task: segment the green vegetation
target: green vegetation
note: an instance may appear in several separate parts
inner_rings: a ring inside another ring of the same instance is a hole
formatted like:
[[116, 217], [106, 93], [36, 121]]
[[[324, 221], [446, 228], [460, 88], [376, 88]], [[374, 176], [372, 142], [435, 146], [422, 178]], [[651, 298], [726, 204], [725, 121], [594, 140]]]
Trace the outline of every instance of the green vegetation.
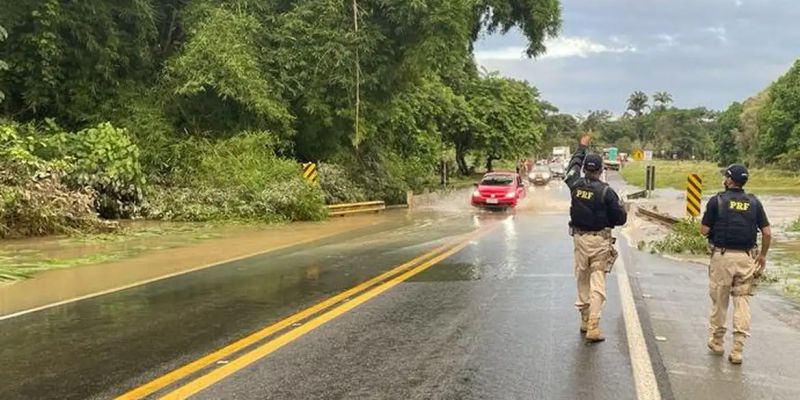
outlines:
[[786, 229], [787, 232], [800, 232], [800, 218], [796, 219], [790, 223], [788, 225]]
[[712, 135], [716, 128], [716, 120], [718, 113], [704, 108], [682, 109], [671, 106], [672, 102], [672, 94], [663, 91], [653, 94], [652, 99], [644, 92], [636, 91], [627, 99], [627, 112], [620, 117], [616, 117], [608, 110], [595, 110], [577, 118], [555, 114], [548, 116], [548, 123], [560, 127], [559, 134], [554, 142], [558, 145], [567, 145], [574, 146], [576, 133], [591, 132], [593, 136], [593, 142], [600, 148], [613, 146], [618, 148], [620, 152], [629, 153], [637, 149], [651, 149], [657, 157], [673, 159], [710, 159], [714, 153]]
[[[722, 185], [722, 178], [720, 174], [720, 167], [711, 162], [701, 161], [657, 161], [649, 163], [656, 166], [656, 188], [667, 187], [682, 190], [686, 189], [688, 175], [692, 173], [698, 173], [703, 180], [705, 194], [714, 194], [723, 190]], [[746, 185], [747, 190], [757, 194], [761, 193], [776, 194], [800, 194], [800, 175], [777, 169], [755, 168], [751, 171], [752, 180]], [[646, 162], [631, 162], [621, 172], [624, 179], [629, 183], [636, 186], [644, 187], [645, 179]]]
[[[185, 221], [236, 220], [282, 221], [323, 219], [325, 203], [367, 199], [403, 202], [407, 191], [436, 186], [442, 158], [455, 167], [448, 170], [468, 176], [475, 168], [525, 156], [555, 136], [574, 135], [556, 127], [557, 109], [540, 99], [539, 92], [527, 83], [478, 71], [471, 45], [483, 33], [505, 33], [516, 27], [528, 38], [527, 56], [543, 54], [545, 38], [559, 34], [561, 5], [555, 0], [425, 0], [412, 2], [308, 0], [135, 0], [130, 2], [33, 0], [6, 4], [0, 17], [0, 41], [4, 41], [0, 67], [0, 167], [0, 238], [107, 229], [98, 218], [149, 218]], [[321, 162], [319, 186], [300, 180], [300, 161]]]
[[651, 250], [655, 253], [661, 253], [682, 254], [686, 253], [693, 254], [707, 254], [708, 250], [708, 244], [707, 239], [700, 234], [700, 226], [699, 222], [695, 220], [683, 219], [676, 224], [671, 232], [663, 239], [653, 242]]
[[800, 167], [800, 97], [800, 60], [798, 60], [790, 70], [762, 92], [742, 104], [735, 102], [723, 113], [724, 119], [719, 126], [719, 133], [716, 138], [717, 145], [725, 148], [727, 152], [718, 156], [718, 161], [724, 164], [734, 160], [730, 153], [737, 155], [750, 164], [756, 165], [777, 164], [781, 167], [796, 170]]
[[800, 301], [800, 257], [797, 251], [798, 242], [794, 241], [782, 242], [776, 244], [773, 266], [768, 269], [769, 274], [767, 283], [777, 283], [785, 295]]
[[800, 169], [800, 93], [800, 59], [788, 72], [765, 90], [744, 102], [733, 102], [723, 113], [704, 108], [682, 109], [671, 106], [673, 96], [667, 92], [656, 92], [650, 98], [645, 92], [635, 91], [627, 100], [627, 112], [617, 119], [610, 111], [600, 110], [591, 111], [577, 119], [567, 116], [548, 115], [548, 126], [557, 124], [562, 127], [559, 135], [546, 137], [547, 143], [573, 145], [574, 132], [591, 131], [598, 146], [617, 146], [621, 152], [630, 152], [636, 149], [651, 149], [657, 158], [676, 160], [703, 160], [714, 161], [722, 167], [738, 161], [757, 168], [783, 168], [793, 171]]

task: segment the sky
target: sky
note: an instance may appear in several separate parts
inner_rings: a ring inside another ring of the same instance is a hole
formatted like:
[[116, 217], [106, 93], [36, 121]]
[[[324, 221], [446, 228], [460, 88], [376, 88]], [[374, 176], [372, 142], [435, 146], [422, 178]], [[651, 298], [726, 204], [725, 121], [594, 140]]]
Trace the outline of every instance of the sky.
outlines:
[[490, 71], [497, 71], [502, 75], [528, 81], [540, 90], [544, 99], [554, 104], [563, 112], [574, 114], [586, 114], [588, 110], [607, 109], [619, 115], [625, 111], [625, 102], [632, 91], [641, 90], [650, 95], [658, 90], [672, 93], [675, 107], [705, 106], [712, 109], [725, 109], [732, 101], [742, 101], [762, 90], [788, 70], [800, 54], [800, 0], [561, 0], [563, 24], [559, 37], [547, 39], [548, 52], [535, 59], [528, 59], [523, 55], [527, 40], [518, 31], [482, 37], [476, 44], [475, 57], [479, 64]]

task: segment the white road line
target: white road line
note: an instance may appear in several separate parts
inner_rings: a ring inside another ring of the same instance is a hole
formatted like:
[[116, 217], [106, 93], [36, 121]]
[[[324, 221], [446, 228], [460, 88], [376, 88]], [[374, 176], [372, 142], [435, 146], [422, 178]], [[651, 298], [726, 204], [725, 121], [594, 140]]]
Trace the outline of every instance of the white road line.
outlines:
[[660, 400], [661, 396], [652, 366], [644, 335], [636, 308], [629, 279], [622, 256], [617, 260], [617, 277], [628, 343], [637, 395], [637, 400]]

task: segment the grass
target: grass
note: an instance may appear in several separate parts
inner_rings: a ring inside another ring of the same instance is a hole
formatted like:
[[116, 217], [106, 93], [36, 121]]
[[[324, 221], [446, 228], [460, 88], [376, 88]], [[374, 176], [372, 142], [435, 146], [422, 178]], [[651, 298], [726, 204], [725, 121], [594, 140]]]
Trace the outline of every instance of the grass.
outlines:
[[698, 255], [703, 254], [707, 254], [708, 250], [707, 239], [700, 234], [700, 227], [698, 222], [691, 220], [685, 219], [678, 222], [673, 229], [665, 238], [656, 241], [652, 243], [652, 252], [657, 253], [684, 254], [688, 253]]
[[800, 218], [797, 219], [789, 223], [785, 230], [788, 232], [800, 232]]
[[198, 241], [222, 237], [220, 230], [228, 225], [206, 224], [192, 224], [161, 223], [142, 226], [134, 225], [124, 229], [120, 233], [108, 234], [85, 235], [47, 241], [24, 241], [6, 242], [0, 249], [0, 284], [27, 279], [38, 273], [46, 271], [111, 262], [133, 257], [151, 251], [184, 246]]
[[[621, 172], [622, 176], [630, 185], [645, 187], [645, 175], [646, 165], [651, 164], [656, 167], [656, 188], [667, 187], [685, 191], [689, 173], [698, 173], [703, 180], [705, 193], [709, 194], [722, 191], [722, 178], [720, 174], [721, 168], [710, 162], [700, 161], [655, 161], [651, 163], [645, 162], [633, 162], [627, 165]], [[751, 169], [750, 173], [752, 177], [746, 186], [747, 190], [754, 193], [775, 194], [800, 194], [800, 175], [783, 170], [771, 169]]]
[[129, 257], [139, 253], [139, 252], [131, 250], [108, 253], [100, 253], [79, 257], [62, 259], [42, 257], [38, 254], [28, 255], [22, 255], [6, 252], [0, 252], [0, 283], [28, 279], [37, 273], [52, 270], [109, 262]]
[[476, 183], [480, 181], [484, 174], [482, 173], [475, 173], [469, 176], [463, 176], [459, 174], [457, 177], [450, 177], [448, 188], [453, 189], [462, 189], [472, 187]]

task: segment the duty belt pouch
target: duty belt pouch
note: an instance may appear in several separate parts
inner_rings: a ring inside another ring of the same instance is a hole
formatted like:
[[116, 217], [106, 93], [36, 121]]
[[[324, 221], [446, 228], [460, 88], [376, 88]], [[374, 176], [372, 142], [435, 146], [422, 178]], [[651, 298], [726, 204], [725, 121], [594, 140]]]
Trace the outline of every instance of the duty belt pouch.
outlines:
[[619, 255], [619, 254], [615, 247], [616, 239], [612, 237], [609, 241], [609, 250], [605, 272], [609, 273], [611, 272], [616, 261]]

